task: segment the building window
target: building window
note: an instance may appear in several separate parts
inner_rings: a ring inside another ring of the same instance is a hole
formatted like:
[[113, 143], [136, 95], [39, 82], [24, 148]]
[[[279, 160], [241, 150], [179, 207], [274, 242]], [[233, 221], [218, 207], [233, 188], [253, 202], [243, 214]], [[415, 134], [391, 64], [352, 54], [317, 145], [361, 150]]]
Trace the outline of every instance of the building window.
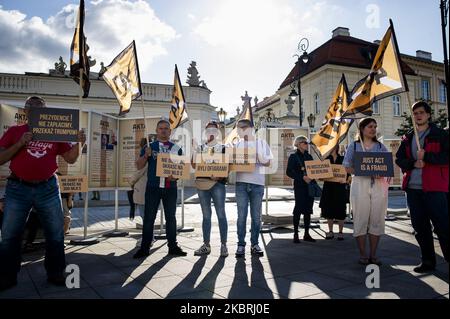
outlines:
[[319, 114], [320, 113], [319, 104], [319, 94], [317, 93], [315, 94], [314, 95], [314, 110], [315, 114]]
[[439, 101], [442, 103], [446, 103], [447, 101], [446, 91], [446, 87], [443, 81], [441, 81], [439, 87]]
[[379, 110], [379, 106], [378, 101], [374, 101], [376, 102], [373, 102], [372, 106], [373, 112], [373, 114], [378, 114], [376, 115], [380, 114]]
[[392, 97], [393, 108], [393, 112], [394, 116], [400, 116], [400, 96], [398, 95], [396, 95]]
[[430, 84], [429, 80], [425, 79], [423, 79], [421, 83], [422, 91], [422, 99], [427, 101], [430, 100], [431, 100], [430, 89]]

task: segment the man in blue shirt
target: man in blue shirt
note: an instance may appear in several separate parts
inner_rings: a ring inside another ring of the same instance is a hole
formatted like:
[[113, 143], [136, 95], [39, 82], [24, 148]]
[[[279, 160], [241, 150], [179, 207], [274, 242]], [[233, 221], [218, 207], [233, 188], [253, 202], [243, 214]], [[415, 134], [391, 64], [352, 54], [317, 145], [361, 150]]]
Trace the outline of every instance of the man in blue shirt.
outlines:
[[163, 203], [166, 224], [166, 232], [169, 250], [169, 255], [180, 256], [188, 255], [177, 245], [176, 236], [176, 214], [177, 192], [177, 180], [171, 177], [165, 178], [156, 176], [157, 156], [160, 153], [171, 153], [181, 155], [183, 150], [169, 140], [171, 134], [170, 123], [163, 119], [158, 122], [156, 127], [157, 139], [149, 145], [150, 147], [145, 146], [141, 151], [141, 156], [136, 163], [138, 169], [143, 169], [148, 162], [148, 177], [145, 196], [145, 205], [141, 247], [132, 258], [140, 258], [148, 256], [153, 238], [153, 234], [154, 224], [161, 199]]

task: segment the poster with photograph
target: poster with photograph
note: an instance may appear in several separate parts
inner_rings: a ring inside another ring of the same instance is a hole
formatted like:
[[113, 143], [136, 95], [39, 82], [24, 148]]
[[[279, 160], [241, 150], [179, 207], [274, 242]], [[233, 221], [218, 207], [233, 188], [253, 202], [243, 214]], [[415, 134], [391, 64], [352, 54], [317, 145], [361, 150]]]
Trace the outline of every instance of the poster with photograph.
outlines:
[[90, 155], [89, 158], [89, 179], [88, 184], [89, 188], [102, 188], [117, 187], [117, 171], [116, 167], [117, 163], [117, 154], [118, 150], [117, 139], [118, 120], [108, 116], [93, 112], [91, 112], [91, 120], [90, 135], [88, 139]]
[[[23, 109], [18, 107], [2, 104], [0, 104], [0, 137], [7, 131], [9, 127], [16, 125], [25, 124], [27, 120], [26, 116]], [[10, 161], [0, 166], [0, 187], [4, 187], [6, 184], [6, 178], [10, 175], [10, 171], [9, 167]]]
[[[128, 187], [130, 186], [128, 182], [129, 178], [135, 173], [137, 169], [135, 163], [139, 157], [141, 149], [146, 142], [145, 139], [145, 127], [143, 119], [119, 119], [119, 132], [120, 136], [119, 141], [119, 178], [118, 187]], [[156, 125], [160, 118], [159, 116], [154, 118], [147, 118], [147, 122], [149, 135], [149, 142], [152, 143], [156, 138]]]
[[267, 185], [272, 186], [293, 186], [293, 180], [286, 175], [286, 171], [288, 160], [290, 155], [295, 152], [293, 145], [296, 136], [303, 135], [308, 137], [308, 129], [304, 128], [268, 128], [268, 143], [272, 151], [274, 157], [274, 161], [272, 165], [276, 170], [273, 174], [268, 175]]

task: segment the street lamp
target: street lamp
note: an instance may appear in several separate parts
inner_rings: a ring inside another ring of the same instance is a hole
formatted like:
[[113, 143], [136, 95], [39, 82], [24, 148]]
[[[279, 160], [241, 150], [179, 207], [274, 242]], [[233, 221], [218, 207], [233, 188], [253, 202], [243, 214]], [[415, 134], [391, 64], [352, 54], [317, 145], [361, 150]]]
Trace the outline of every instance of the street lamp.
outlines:
[[315, 115], [314, 116], [311, 112], [310, 114], [307, 118], [309, 126], [311, 129], [311, 131], [314, 127], [316, 118]]
[[225, 121], [227, 113], [227, 112], [222, 109], [224, 108], [220, 108], [220, 109], [221, 110], [217, 111], [217, 115], [219, 119], [219, 125], [220, 133], [222, 137], [222, 141], [226, 140], [225, 139]]
[[225, 122], [225, 117], [226, 119], [227, 112], [222, 109], [224, 108], [220, 108], [220, 109], [221, 110], [217, 111], [217, 115], [219, 119], [220, 124]]
[[[297, 84], [298, 88], [298, 94], [295, 95], [298, 96], [299, 104], [299, 119], [300, 127], [302, 126], [303, 122], [302, 106], [301, 91], [301, 84], [300, 67], [302, 64], [306, 64], [308, 63], [310, 59], [308, 55], [307, 50], [309, 46], [309, 40], [306, 38], [302, 38], [298, 44], [298, 50], [299, 54], [294, 54], [297, 58], [297, 62], [296, 63], [298, 72], [297, 77], [298, 75], [298, 80]], [[292, 94], [296, 91], [293, 88], [289, 96], [293, 98], [294, 98], [294, 94]]]
[[449, 0], [440, 0], [441, 21], [442, 31], [443, 42], [444, 64], [445, 75], [446, 81], [446, 94], [447, 110], [447, 114], [450, 114], [450, 104], [449, 100], [450, 96], [450, 67], [448, 58], [447, 45], [447, 39], [446, 30], [449, 20]]

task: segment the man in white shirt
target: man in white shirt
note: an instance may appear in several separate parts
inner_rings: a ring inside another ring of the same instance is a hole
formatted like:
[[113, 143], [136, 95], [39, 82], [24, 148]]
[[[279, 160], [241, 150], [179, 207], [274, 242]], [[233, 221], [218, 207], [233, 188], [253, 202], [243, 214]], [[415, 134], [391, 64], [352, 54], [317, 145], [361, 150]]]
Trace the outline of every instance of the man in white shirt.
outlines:
[[244, 119], [238, 121], [237, 125], [237, 129], [240, 139], [235, 146], [236, 148], [251, 149], [255, 149], [256, 153], [256, 160], [254, 172], [236, 172], [236, 199], [238, 210], [237, 230], [238, 236], [238, 247], [236, 253], [236, 257], [243, 257], [245, 253], [246, 222], [248, 213], [248, 208], [250, 203], [251, 227], [251, 253], [258, 256], [263, 256], [264, 254], [258, 244], [261, 225], [261, 221], [262, 201], [264, 193], [265, 179], [265, 167], [270, 167], [273, 155], [268, 144], [263, 140], [255, 138], [255, 131], [251, 121]]

